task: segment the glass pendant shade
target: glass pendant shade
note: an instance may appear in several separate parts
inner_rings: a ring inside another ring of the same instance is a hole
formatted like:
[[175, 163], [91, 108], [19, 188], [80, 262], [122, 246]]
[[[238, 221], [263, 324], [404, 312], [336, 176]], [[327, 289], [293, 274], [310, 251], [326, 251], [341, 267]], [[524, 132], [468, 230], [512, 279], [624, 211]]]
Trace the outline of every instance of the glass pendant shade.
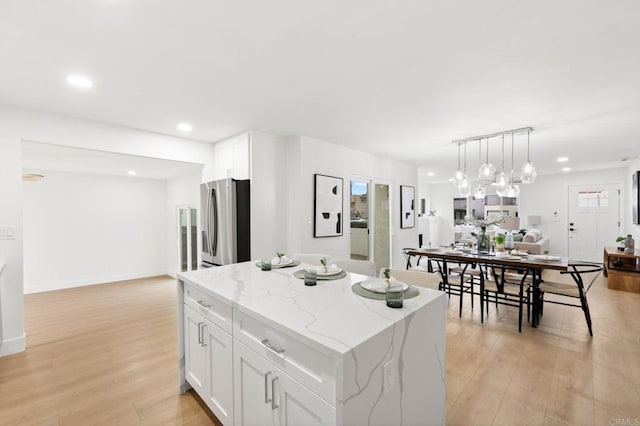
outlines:
[[509, 184], [506, 189], [505, 194], [506, 197], [515, 198], [519, 197], [520, 192], [519, 185]]
[[471, 192], [471, 188], [470, 183], [467, 177], [463, 175], [463, 179], [459, 182], [457, 186], [459, 195], [464, 197], [468, 197], [469, 196]]
[[521, 170], [521, 179], [523, 183], [527, 184], [534, 183], [535, 180], [537, 176], [537, 173], [534, 166], [533, 165], [530, 161], [527, 161], [523, 166]]
[[454, 176], [454, 178], [458, 183], [462, 181], [465, 176], [461, 169], [459, 167]]
[[480, 166], [479, 173], [479, 178], [483, 180], [489, 180], [493, 179], [496, 169], [494, 165], [490, 163], [485, 163]]
[[482, 186], [478, 185], [475, 190], [474, 193], [474, 197], [477, 199], [484, 199], [486, 192], [484, 188]]

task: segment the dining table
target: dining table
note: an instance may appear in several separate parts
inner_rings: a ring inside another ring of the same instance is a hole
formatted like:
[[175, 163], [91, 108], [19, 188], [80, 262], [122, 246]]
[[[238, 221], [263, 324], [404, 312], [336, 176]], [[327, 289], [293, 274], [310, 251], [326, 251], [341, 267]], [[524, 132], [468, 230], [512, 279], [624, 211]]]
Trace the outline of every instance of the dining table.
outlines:
[[517, 256], [511, 255], [507, 252], [496, 252], [484, 253], [465, 247], [438, 247], [406, 250], [406, 254], [410, 256], [427, 257], [428, 259], [439, 260], [453, 262], [469, 263], [483, 265], [487, 268], [493, 268], [527, 270], [532, 278], [533, 300], [531, 326], [536, 328], [539, 323], [541, 309], [539, 305], [539, 286], [542, 281], [542, 274], [543, 270], [567, 271], [569, 267], [569, 259], [565, 257], [542, 255], [521, 254]]

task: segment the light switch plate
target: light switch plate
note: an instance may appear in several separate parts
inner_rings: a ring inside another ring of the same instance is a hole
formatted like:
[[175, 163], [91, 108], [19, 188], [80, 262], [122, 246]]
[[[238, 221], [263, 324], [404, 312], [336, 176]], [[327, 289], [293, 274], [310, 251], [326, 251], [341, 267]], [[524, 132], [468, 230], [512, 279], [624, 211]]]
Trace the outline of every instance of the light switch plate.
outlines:
[[16, 238], [15, 235], [15, 227], [9, 226], [0, 226], [0, 240], [13, 240]]

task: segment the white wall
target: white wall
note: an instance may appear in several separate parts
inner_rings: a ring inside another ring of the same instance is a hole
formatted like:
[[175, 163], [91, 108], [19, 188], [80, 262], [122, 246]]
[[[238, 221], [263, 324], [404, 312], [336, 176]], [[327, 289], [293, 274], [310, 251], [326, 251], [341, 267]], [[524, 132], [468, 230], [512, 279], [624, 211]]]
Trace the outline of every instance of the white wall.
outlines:
[[12, 128], [18, 130], [19, 138], [23, 140], [126, 154], [203, 164], [203, 181], [213, 180], [213, 145], [181, 138], [92, 121], [72, 118], [54, 114], [37, 112], [0, 105], [0, 115], [5, 115]]
[[24, 257], [24, 292], [29, 293], [159, 275], [164, 274], [166, 270], [165, 230], [166, 226], [165, 203], [165, 182], [161, 180], [143, 179], [48, 171], [41, 171], [45, 179], [38, 182], [27, 182], [23, 183]]
[[455, 187], [450, 183], [445, 183], [441, 184], [435, 184], [429, 185], [428, 190], [424, 192], [429, 194], [429, 210], [436, 210], [435, 218], [429, 218], [430, 225], [429, 230], [431, 238], [432, 246], [449, 245], [454, 242], [453, 219], [453, 199], [456, 194]]
[[[418, 178], [417, 167], [308, 137], [303, 136], [291, 140], [287, 146], [287, 179], [288, 195], [287, 202], [288, 218], [287, 222], [289, 251], [293, 253], [297, 252], [316, 253], [327, 253], [336, 257], [350, 258], [349, 226], [348, 228], [350, 180], [355, 177], [369, 179], [390, 185], [392, 229], [392, 265], [399, 267], [405, 263], [401, 248], [406, 247], [416, 247], [418, 242], [418, 228], [400, 229], [400, 185], [417, 186]], [[314, 174], [317, 173], [343, 178], [343, 211], [345, 215], [343, 237], [313, 238]]]
[[0, 344], [0, 356], [24, 350], [23, 289], [22, 180], [22, 162], [21, 141], [26, 140], [158, 158], [200, 163], [204, 163], [202, 181], [212, 180], [213, 170], [213, 147], [209, 144], [117, 126], [45, 113], [36, 112], [14, 107], [0, 105], [0, 196], [2, 200], [0, 207], [0, 225], [14, 227], [16, 234], [15, 240], [0, 240], [0, 258], [4, 258], [7, 263], [2, 291], [0, 313], [3, 332]]
[[12, 240], [0, 240], [0, 259], [4, 259], [6, 263], [2, 281], [0, 303], [0, 324], [2, 328], [0, 344], [0, 356], [21, 351], [25, 348], [23, 310], [23, 253], [22, 220], [22, 175], [20, 135], [20, 127], [15, 125], [13, 116], [0, 107], [0, 226], [9, 226], [14, 228], [16, 238]]
[[286, 202], [287, 193], [286, 170], [288, 144], [285, 139], [259, 132], [251, 131], [250, 165], [251, 175], [251, 254], [253, 259], [261, 259], [267, 257], [275, 256], [277, 251], [287, 251], [287, 231], [289, 227], [287, 217], [288, 213]]
[[[166, 262], [166, 272], [174, 278], [180, 269], [178, 253], [179, 248], [178, 243], [178, 207], [187, 206], [198, 209], [198, 221], [197, 225], [199, 229], [200, 211], [200, 195], [199, 191], [201, 180], [201, 173], [178, 177], [172, 179], [166, 180], [166, 215], [167, 219], [166, 234], [166, 249], [167, 253]], [[198, 257], [198, 265], [200, 264], [201, 240], [198, 232], [197, 253], [191, 253]]]
[[[545, 235], [550, 236], [550, 252], [566, 256], [568, 252], [568, 189], [570, 185], [584, 185], [604, 183], [619, 183], [621, 187], [621, 230], [628, 229], [625, 214], [627, 210], [627, 182], [631, 181], [626, 168], [619, 168], [539, 176], [534, 184], [526, 185], [520, 185], [519, 214], [521, 221], [521, 226], [526, 226], [526, 215], [540, 215], [542, 223], [539, 227]], [[428, 191], [431, 204], [431, 209], [435, 209], [440, 222], [440, 233], [439, 244], [450, 244], [453, 240], [453, 197], [456, 193], [453, 185], [449, 183], [429, 185]], [[558, 221], [553, 220], [554, 212], [558, 212]]]

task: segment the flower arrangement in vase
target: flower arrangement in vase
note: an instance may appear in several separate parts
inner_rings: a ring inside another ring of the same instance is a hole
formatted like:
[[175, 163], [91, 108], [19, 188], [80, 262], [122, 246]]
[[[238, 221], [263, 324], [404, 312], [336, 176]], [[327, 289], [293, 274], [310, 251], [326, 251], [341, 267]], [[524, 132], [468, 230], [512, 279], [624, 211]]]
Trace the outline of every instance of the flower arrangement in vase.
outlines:
[[500, 215], [495, 216], [490, 216], [484, 219], [477, 219], [466, 222], [481, 229], [477, 236], [477, 248], [479, 253], [489, 253], [490, 249], [490, 241], [489, 236], [486, 231], [487, 226], [488, 226], [504, 222], [504, 217]]

